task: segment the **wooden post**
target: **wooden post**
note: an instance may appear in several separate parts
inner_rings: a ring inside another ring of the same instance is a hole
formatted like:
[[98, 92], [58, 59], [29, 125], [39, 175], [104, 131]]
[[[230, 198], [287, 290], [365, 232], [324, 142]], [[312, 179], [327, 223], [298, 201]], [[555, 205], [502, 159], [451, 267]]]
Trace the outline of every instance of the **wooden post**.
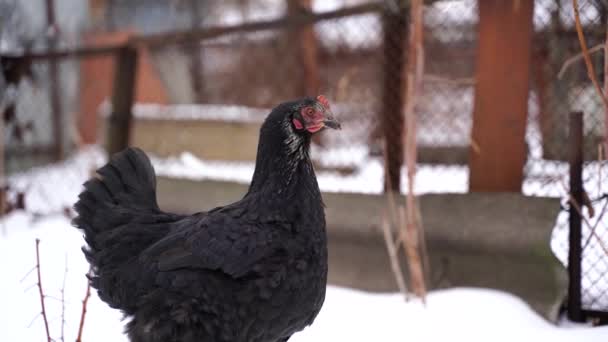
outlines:
[[[319, 95], [319, 64], [317, 56], [317, 38], [315, 34], [314, 24], [299, 26], [294, 33], [298, 47], [297, 52], [303, 74], [303, 84], [302, 89], [305, 95], [310, 96], [315, 96]], [[312, 0], [290, 0], [287, 2], [289, 15], [297, 15], [303, 13], [308, 13], [312, 12]]]
[[505, 191], [520, 192], [523, 180], [523, 169], [526, 158], [525, 136], [529, 90], [534, 0], [509, 1], [503, 0], [479, 0], [478, 4], [479, 10], [479, 36], [473, 120], [472, 139], [476, 148], [470, 151], [470, 191]]
[[404, 152], [403, 146], [404, 124], [403, 110], [405, 103], [405, 90], [404, 67], [406, 63], [405, 45], [408, 38], [408, 17], [409, 13], [408, 6], [409, 1], [401, 0], [397, 10], [388, 6], [383, 13], [383, 52], [384, 56], [383, 73], [382, 104], [380, 115], [382, 134], [384, 139], [385, 173], [384, 192], [392, 191], [399, 192], [401, 181], [401, 170]]
[[582, 312], [581, 301], [581, 277], [582, 237], [581, 233], [582, 223], [582, 219], [576, 206], [582, 210], [583, 206], [583, 189], [582, 176], [583, 154], [583, 112], [574, 112], [570, 114], [569, 127], [570, 161], [570, 191], [571, 201], [575, 202], [569, 204], [569, 243], [568, 266], [569, 279], [568, 298], [568, 318], [573, 321], [580, 322], [584, 320]]
[[[193, 40], [188, 45], [190, 55], [191, 67], [192, 83], [195, 100], [196, 103], [203, 103], [203, 87], [204, 87], [202, 75], [203, 66], [201, 59], [201, 41], [197, 40]], [[193, 30], [199, 29], [201, 20], [200, 15], [200, 5], [199, 0], [190, 0], [191, 20], [191, 26]]]
[[135, 85], [137, 65], [137, 50], [131, 47], [124, 47], [116, 54], [116, 64], [114, 78], [112, 102], [112, 112], [108, 120], [106, 136], [107, 151], [109, 155], [119, 152], [128, 146], [130, 133], [130, 126], [132, 119], [132, 110], [135, 94]]
[[[63, 132], [63, 116], [60, 95], [61, 85], [59, 76], [59, 60], [52, 56], [49, 60], [49, 95], [54, 141], [55, 145], [54, 152], [54, 159], [58, 160], [62, 159], [64, 155]], [[54, 4], [54, 0], [46, 0], [46, 12], [48, 32], [47, 41], [49, 51], [53, 51], [56, 49], [58, 32], [56, 22]]]
[[[296, 50], [298, 55], [297, 58], [302, 68], [302, 72], [303, 82], [301, 91], [307, 96], [316, 97], [319, 92], [319, 68], [317, 55], [318, 47], [316, 36], [313, 23], [306, 25], [301, 25], [293, 29], [293, 39], [298, 45]], [[288, 0], [288, 16], [296, 16], [305, 13], [312, 13], [312, 0]]]
[[[318, 49], [316, 36], [313, 23], [305, 25], [301, 25], [290, 28], [289, 33], [289, 39], [295, 45], [292, 49], [296, 53], [294, 60], [300, 68], [300, 73], [302, 82], [297, 86], [297, 96], [305, 96], [316, 97], [319, 93], [320, 86], [319, 69], [317, 54]], [[287, 0], [288, 10], [288, 17], [294, 17], [308, 13], [312, 13], [312, 0]], [[313, 140], [316, 144], [323, 145], [321, 135], [313, 135]]]

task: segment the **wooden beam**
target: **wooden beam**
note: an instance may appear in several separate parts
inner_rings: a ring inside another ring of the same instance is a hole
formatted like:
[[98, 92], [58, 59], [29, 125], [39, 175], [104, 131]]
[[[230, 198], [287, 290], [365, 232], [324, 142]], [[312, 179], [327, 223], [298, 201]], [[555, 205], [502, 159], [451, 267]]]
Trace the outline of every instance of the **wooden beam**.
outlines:
[[280, 29], [290, 26], [308, 25], [323, 21], [370, 13], [378, 13], [382, 7], [376, 3], [368, 3], [321, 13], [307, 13], [291, 18], [283, 18], [275, 20], [251, 22], [243, 24], [217, 26], [185, 31], [177, 31], [144, 36], [135, 36], [128, 43], [97, 46], [86, 46], [77, 48], [52, 51], [45, 51], [18, 53], [1, 53], [0, 57], [8, 59], [14, 59], [45, 60], [51, 58], [79, 58], [96, 57], [103, 54], [114, 54], [127, 45], [135, 45], [140, 44], [150, 47], [160, 47], [175, 44], [197, 44], [202, 40], [211, 39], [230, 34], [262, 31], [267, 30]]
[[478, 148], [470, 150], [470, 191], [505, 191], [520, 192], [523, 179], [523, 169], [526, 157], [525, 133], [528, 107], [531, 55], [531, 46], [533, 31], [533, 16], [534, 0], [509, 1], [503, 0], [479, 0], [478, 4], [479, 10], [479, 35], [472, 137]]
[[191, 43], [192, 41], [215, 38], [221, 36], [229, 34], [279, 29], [290, 26], [309, 25], [317, 22], [369, 13], [376, 13], [380, 11], [382, 7], [377, 3], [368, 3], [344, 8], [333, 11], [318, 13], [304, 13], [295, 17], [283, 18], [273, 20], [252, 22], [235, 25], [227, 25], [203, 28], [192, 31], [172, 32], [134, 38], [133, 43], [138, 43], [147, 45], [152, 47], [157, 46], [165, 46], [169, 44]]

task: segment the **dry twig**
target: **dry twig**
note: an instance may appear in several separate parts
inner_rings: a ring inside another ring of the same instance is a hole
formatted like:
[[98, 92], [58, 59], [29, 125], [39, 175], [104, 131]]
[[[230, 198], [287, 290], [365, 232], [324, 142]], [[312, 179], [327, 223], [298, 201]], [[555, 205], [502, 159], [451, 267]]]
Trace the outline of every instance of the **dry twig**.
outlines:
[[401, 225], [402, 234], [406, 239], [404, 243], [413, 290], [424, 302], [426, 297], [426, 289], [425, 272], [422, 260], [426, 258], [426, 251], [422, 250], [422, 246], [419, 242], [424, 239], [423, 230], [418, 219], [419, 215], [417, 211], [417, 201], [414, 191], [417, 155], [416, 136], [416, 115], [415, 110], [417, 97], [422, 87], [424, 72], [423, 17], [423, 0], [412, 0], [410, 7], [411, 29], [410, 28], [408, 65], [406, 71], [406, 82], [405, 129], [405, 157], [407, 169], [408, 185], [406, 200], [406, 207], [407, 213], [402, 213], [406, 225]]
[[[564, 62], [560, 70], [557, 75], [558, 79], [562, 79], [564, 74], [572, 64], [576, 62], [585, 57], [584, 53], [580, 52], [582, 53], [576, 54], [576, 55], [569, 58]], [[603, 43], [595, 46], [588, 50], [589, 54], [593, 54], [599, 51], [601, 51], [605, 49], [605, 44]]]
[[41, 314], [43, 318], [44, 322], [47, 339], [48, 342], [52, 341], [50, 334], [49, 326], [46, 312], [45, 303], [45, 296], [43, 290], [41, 272], [40, 259], [39, 250], [39, 246], [40, 240], [36, 238], [36, 265], [38, 282], [37, 285], [38, 286], [41, 305]]
[[87, 278], [87, 282], [88, 282], [85, 296], [82, 302], [82, 309], [78, 333], [77, 337], [76, 342], [82, 342], [82, 337], [85, 320], [85, 318], [87, 310], [87, 304], [90, 297], [91, 291], [91, 286], [89, 281]]
[[389, 218], [390, 213], [384, 212], [382, 218], [381, 229], [382, 227], [383, 234], [387, 248], [391, 265], [391, 268], [395, 277], [396, 281], [400, 291], [404, 296], [407, 301], [408, 299], [407, 287], [405, 283], [405, 279], [401, 269], [401, 266], [399, 261], [398, 252], [393, 235]]
[[20, 283], [23, 283], [25, 279], [27, 279], [30, 274], [34, 271], [36, 270], [36, 266], [33, 266], [35, 267], [31, 267], [33, 268], [31, 269], [21, 278]]
[[563, 179], [561, 179], [562, 186], [566, 192], [568, 197], [568, 201], [575, 209], [581, 218], [584, 223], [590, 230], [590, 235], [584, 245], [586, 247], [589, 243], [590, 238], [593, 237], [597, 240], [606, 255], [608, 256], [608, 248], [603, 241], [600, 236], [596, 233], [596, 229], [607, 207], [605, 205], [601, 212], [596, 224], [592, 225], [584, 214], [580, 204], [573, 197]]
[[598, 94], [602, 100], [605, 108], [608, 110], [608, 99], [603, 92], [596, 77], [594, 68], [591, 59], [589, 50], [587, 46], [581, 23], [578, 2], [578, 0], [572, 0], [575, 17], [575, 24], [579, 41], [581, 46], [582, 52], [587, 69], [587, 73], [593, 84]]
[[[607, 207], [608, 209], [608, 200], [606, 201], [605, 201], [601, 211], [595, 223], [591, 228], [591, 232], [584, 243], [582, 248], [583, 250], [588, 246], [590, 242], [592, 237], [594, 236], [599, 239], [599, 238], [595, 232], [597, 227], [603, 218], [603, 217], [606, 212]], [[603, 245], [603, 241], [600, 240], [600, 244]]]
[[[608, 248], [604, 242], [601, 238], [596, 232], [597, 225], [600, 221], [599, 219], [593, 226], [584, 215], [580, 205], [572, 196], [573, 195], [569, 194], [569, 203], [573, 206], [590, 230], [590, 235], [588, 239], [589, 240], [591, 236], [595, 237], [598, 242], [604, 253], [608, 256]], [[585, 247], [589, 242], [588, 240], [585, 244]], [[601, 212], [603, 216], [603, 214], [604, 210]]]
[[62, 306], [61, 311], [61, 342], [65, 342], [65, 335], [64, 333], [66, 321], [65, 320], [65, 292], [66, 280], [68, 271], [67, 260], [67, 254], [65, 257], [65, 263], [64, 274], [61, 292], [61, 302]]
[[[392, 228], [397, 222], [397, 206], [395, 202], [394, 193], [391, 191], [386, 193], [387, 203], [387, 210], [382, 215], [382, 220], [380, 225], [386, 244], [392, 271], [399, 289], [406, 301], [409, 300], [405, 278], [402, 271], [398, 253], [400, 240], [395, 241]], [[385, 178], [388, 184], [387, 188], [392, 189], [391, 179], [388, 174], [388, 169], [385, 167]], [[383, 147], [384, 161], [387, 161], [386, 147]]]

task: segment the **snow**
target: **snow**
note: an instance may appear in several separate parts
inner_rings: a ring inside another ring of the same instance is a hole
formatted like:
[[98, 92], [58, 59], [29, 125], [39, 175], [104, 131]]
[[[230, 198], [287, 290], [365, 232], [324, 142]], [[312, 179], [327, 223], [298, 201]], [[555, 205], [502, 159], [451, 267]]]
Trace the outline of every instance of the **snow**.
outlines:
[[[555, 326], [545, 321], [531, 310], [523, 301], [506, 293], [485, 289], [460, 288], [430, 292], [426, 306], [416, 300], [406, 303], [399, 294], [376, 294], [329, 286], [325, 305], [314, 324], [292, 338], [293, 342], [320, 341], [447, 341], [584, 341], [588, 342], [605, 341], [608, 336], [608, 327], [592, 327], [570, 324]], [[0, 238], [0, 274], [4, 275], [0, 287], [0, 323], [0, 341], [41, 341], [45, 339], [43, 320], [39, 315], [40, 305], [35, 272], [28, 273], [35, 265], [35, 237], [40, 239], [42, 282], [47, 298], [45, 302], [52, 337], [59, 341], [61, 328], [61, 302], [55, 298], [60, 298], [65, 266], [67, 260], [65, 327], [65, 340], [75, 340], [80, 319], [81, 303], [85, 293], [87, 264], [79, 249], [83, 242], [80, 233], [71, 227], [67, 218], [60, 215], [51, 215], [39, 220], [19, 211], [8, 216], [2, 222], [6, 229], [4, 236]], [[88, 342], [105, 341], [128, 341], [122, 333], [123, 323], [120, 313], [109, 308], [93, 292], [88, 304], [83, 339]]]
[[[245, 106], [229, 105], [198, 104], [194, 105], [190, 104], [181, 104], [168, 106], [149, 103], [136, 103], [133, 108], [133, 114], [135, 118], [150, 120], [200, 120], [230, 122], [257, 123], [261, 123], [270, 111], [269, 109], [254, 108]], [[111, 104], [107, 100], [102, 103], [99, 111], [102, 116], [107, 117], [111, 110]]]
[[71, 208], [81, 190], [81, 186], [97, 167], [101, 166], [106, 159], [105, 155], [99, 147], [89, 146], [65, 161], [64, 162], [36, 168], [9, 177], [9, 183], [13, 192], [23, 192], [27, 195], [25, 199], [27, 211], [42, 215], [62, 212], [66, 208]]
[[[20, 281], [34, 265], [34, 238], [41, 238], [44, 288], [49, 296], [59, 298], [66, 257], [68, 265], [67, 291], [66, 334], [75, 334], [80, 313], [80, 304], [86, 285], [83, 275], [88, 268], [80, 251], [82, 239], [63, 214], [75, 201], [81, 185], [106, 158], [100, 147], [90, 146], [63, 162], [33, 169], [10, 177], [9, 182], [15, 191], [26, 191], [26, 206], [31, 214], [16, 212], [0, 222], [0, 260], [12, 260], [0, 264], [0, 274], [4, 274], [0, 290], [0, 322], [7, 322], [8, 329], [0, 329], [0, 341], [27, 340], [41, 340], [43, 332], [42, 322], [39, 317], [28, 327], [39, 311], [39, 305], [34, 272]], [[293, 341], [336, 340], [366, 341], [373, 340], [399, 340], [416, 337], [431, 341], [451, 338], [466, 340], [496, 340], [495, 331], [501, 331], [499, 338], [532, 340], [537, 339], [598, 341], [608, 335], [606, 328], [596, 329], [555, 327], [543, 321], [520, 300], [505, 293], [476, 289], [459, 289], [431, 292], [427, 308], [415, 302], [404, 304], [398, 295], [370, 294], [352, 290], [329, 287], [326, 305], [315, 325], [296, 337]], [[347, 175], [325, 171], [318, 172], [319, 185], [323, 191], [377, 193], [382, 191], [382, 162], [377, 158], [370, 157], [365, 147], [351, 146], [348, 151], [331, 150], [315, 147], [312, 152], [321, 164], [330, 163], [339, 156], [351, 153], [348, 162], [358, 166], [353, 174]], [[172, 158], [151, 158], [159, 175], [197, 179], [225, 180], [248, 184], [255, 166], [250, 162], [225, 162], [201, 160], [188, 152]], [[583, 281], [583, 303], [590, 308], [605, 308], [608, 262], [597, 239], [591, 238], [582, 270], [590, 270], [589, 275]], [[459, 166], [436, 166], [418, 165], [417, 193], [442, 192], [466, 192], [467, 168]], [[107, 308], [94, 294], [90, 303], [85, 341], [105, 340], [122, 341], [120, 314]], [[567, 217], [563, 211], [557, 218], [551, 244], [554, 253], [565, 264], [567, 260]], [[60, 305], [56, 299], [47, 299], [49, 317], [56, 339], [60, 326]], [[587, 166], [584, 178], [589, 182], [598, 182], [600, 173], [607, 180], [606, 170]], [[608, 227], [608, 216], [603, 216], [597, 232], [602, 235]], [[556, 175], [564, 175], [566, 165], [561, 165], [555, 169]], [[589, 230], [584, 228], [584, 237], [589, 236]], [[105, 327], [101, 334], [95, 326]], [[597, 202], [596, 212], [599, 208], [604, 202]], [[505, 323], [515, 329], [504, 329]], [[451, 177], [444, 177], [447, 169]], [[440, 325], [443, 329], [431, 329]]]
[[[255, 167], [254, 162], [219, 161], [202, 160], [188, 152], [184, 152], [177, 157], [161, 158], [150, 156], [158, 175], [170, 177], [183, 178], [195, 180], [212, 180], [231, 181], [243, 184], [249, 184]], [[345, 175], [331, 171], [317, 171], [317, 179], [321, 190], [327, 192], [340, 192], [376, 194], [382, 193], [383, 185], [383, 167], [380, 159], [363, 157], [367, 154], [366, 148], [356, 147], [348, 150], [363, 152], [359, 155], [353, 154], [351, 161], [360, 162], [354, 173]], [[462, 193], [467, 191], [468, 169], [462, 166], [445, 165], [442, 170], [434, 166], [423, 166], [418, 167], [416, 193], [457, 192]], [[322, 164], [333, 155], [345, 153], [331, 150], [327, 152], [330, 157], [323, 156], [319, 158]], [[439, 173], [448, 169], [454, 177], [437, 177]], [[408, 188], [405, 180], [402, 186], [404, 191]], [[406, 179], [405, 169], [402, 174], [403, 179]]]

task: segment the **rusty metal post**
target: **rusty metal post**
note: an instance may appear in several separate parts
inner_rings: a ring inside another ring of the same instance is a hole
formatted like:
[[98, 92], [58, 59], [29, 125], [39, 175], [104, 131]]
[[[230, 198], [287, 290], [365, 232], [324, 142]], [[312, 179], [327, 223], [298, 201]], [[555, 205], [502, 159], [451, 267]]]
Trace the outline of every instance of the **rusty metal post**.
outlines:
[[382, 105], [380, 115], [381, 127], [384, 144], [384, 165], [385, 169], [384, 192], [392, 191], [399, 192], [401, 180], [401, 169], [403, 162], [404, 151], [403, 144], [403, 133], [404, 121], [403, 110], [405, 102], [405, 82], [403, 78], [406, 61], [405, 45], [408, 37], [408, 17], [409, 13], [407, 1], [400, 1], [397, 9], [388, 6], [383, 13], [383, 51], [384, 57], [383, 72]]
[[582, 248], [581, 243], [582, 237], [581, 233], [582, 221], [579, 211], [576, 207], [582, 210], [583, 196], [582, 169], [583, 161], [583, 112], [574, 112], [570, 114], [569, 123], [570, 162], [569, 166], [570, 172], [570, 192], [571, 200], [576, 203], [570, 203], [569, 210], [569, 244], [568, 267], [569, 278], [568, 299], [568, 317], [571, 321], [580, 322], [584, 320], [581, 304], [581, 266]]
[[116, 61], [112, 100], [112, 112], [107, 122], [106, 143], [106, 148], [109, 155], [119, 152], [128, 146], [129, 142], [131, 121], [132, 121], [132, 110], [135, 94], [135, 86], [137, 66], [137, 49], [130, 47], [125, 47], [120, 50], [115, 57]]
[[[55, 160], [59, 160], [63, 158], [64, 154], [63, 135], [63, 119], [60, 95], [60, 90], [61, 88], [59, 76], [59, 60], [52, 56], [49, 60], [49, 95], [54, 141], [55, 144], [54, 155]], [[54, 0], [46, 0], [47, 34], [48, 51], [53, 51], [56, 49], [58, 32], [55, 13]]]

